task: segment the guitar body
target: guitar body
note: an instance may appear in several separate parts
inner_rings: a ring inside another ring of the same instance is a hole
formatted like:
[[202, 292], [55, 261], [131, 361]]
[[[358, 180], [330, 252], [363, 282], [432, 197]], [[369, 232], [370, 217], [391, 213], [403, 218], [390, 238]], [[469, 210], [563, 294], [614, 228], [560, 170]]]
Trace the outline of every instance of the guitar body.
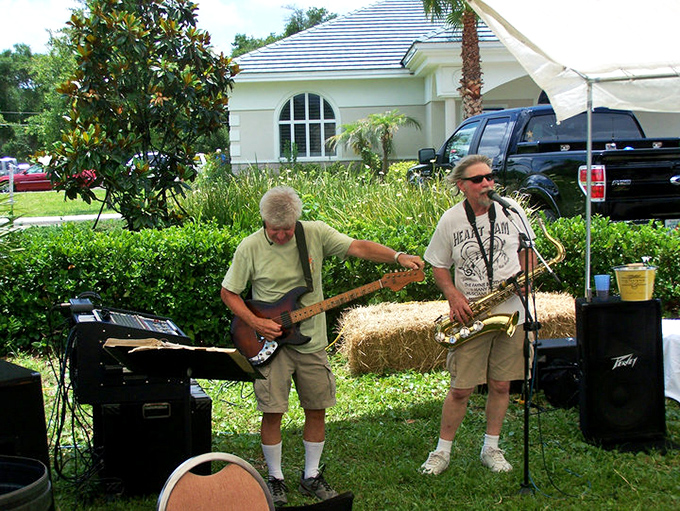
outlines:
[[298, 324], [286, 322], [285, 318], [294, 310], [299, 307], [298, 299], [308, 291], [306, 287], [296, 287], [275, 302], [271, 303], [255, 300], [246, 300], [247, 307], [258, 317], [272, 319], [282, 324], [283, 332], [281, 336], [273, 341], [268, 341], [260, 335], [237, 316], [233, 318], [231, 325], [231, 334], [235, 347], [255, 366], [264, 364], [269, 361], [276, 351], [285, 344], [300, 345], [309, 342], [311, 338], [300, 333]]
[[315, 304], [300, 308], [298, 301], [301, 296], [307, 292], [307, 287], [296, 287], [287, 293], [275, 303], [270, 303], [254, 300], [245, 300], [246, 306], [258, 317], [271, 319], [281, 325], [283, 332], [281, 336], [273, 341], [269, 341], [264, 338], [237, 316], [233, 318], [231, 325], [231, 334], [233, 343], [240, 353], [245, 356], [254, 367], [267, 363], [280, 347], [286, 344], [299, 345], [309, 342], [311, 338], [300, 334], [298, 323], [315, 315], [348, 302], [366, 294], [384, 288], [388, 288], [396, 292], [411, 282], [422, 282], [425, 277], [422, 269], [408, 271], [385, 274], [382, 279], [336, 296]]

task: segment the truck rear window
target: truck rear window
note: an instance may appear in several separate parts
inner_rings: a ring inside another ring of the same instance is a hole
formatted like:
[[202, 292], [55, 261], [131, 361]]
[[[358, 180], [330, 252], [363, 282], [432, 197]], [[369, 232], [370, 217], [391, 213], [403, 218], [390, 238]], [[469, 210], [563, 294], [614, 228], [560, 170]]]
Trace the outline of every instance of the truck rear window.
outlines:
[[[584, 113], [565, 120], [558, 124], [554, 114], [541, 115], [531, 118], [525, 128], [522, 138], [522, 142], [536, 142], [540, 141], [549, 142], [572, 141], [577, 140], [581, 141], [586, 139], [587, 131], [587, 123], [586, 114]], [[641, 139], [643, 135], [633, 117], [613, 112], [594, 112], [593, 113], [593, 127], [592, 140], [606, 140]]]

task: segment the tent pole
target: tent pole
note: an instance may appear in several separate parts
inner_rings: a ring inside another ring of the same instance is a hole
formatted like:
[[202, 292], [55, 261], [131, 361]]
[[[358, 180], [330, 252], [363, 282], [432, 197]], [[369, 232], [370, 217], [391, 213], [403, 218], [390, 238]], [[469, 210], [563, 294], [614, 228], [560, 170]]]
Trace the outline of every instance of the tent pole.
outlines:
[[586, 164], [587, 168], [586, 189], [586, 241], [585, 264], [585, 297], [588, 302], [592, 300], [592, 291], [590, 283], [591, 257], [591, 209], [592, 187], [592, 179], [591, 175], [592, 165], [592, 128], [593, 84], [592, 80], [587, 79], [587, 109], [586, 113], [587, 121], [587, 129]]

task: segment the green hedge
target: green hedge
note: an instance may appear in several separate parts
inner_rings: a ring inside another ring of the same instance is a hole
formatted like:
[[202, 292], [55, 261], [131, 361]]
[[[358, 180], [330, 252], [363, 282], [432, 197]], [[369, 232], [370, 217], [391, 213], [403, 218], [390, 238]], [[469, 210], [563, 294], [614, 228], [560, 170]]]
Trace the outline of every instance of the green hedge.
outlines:
[[[0, 334], [4, 353], [43, 346], [50, 341], [50, 329], [59, 313], [50, 311], [54, 306], [87, 291], [94, 291], [102, 297], [99, 305], [170, 317], [198, 345], [225, 345], [228, 341], [230, 314], [219, 298], [220, 284], [237, 245], [248, 232], [234, 232], [209, 223], [187, 225], [183, 227], [133, 232], [115, 228], [95, 232], [82, 225], [70, 224], [60, 227], [31, 228], [15, 234], [23, 250], [13, 253], [5, 262], [6, 272], [0, 293]], [[324, 288], [327, 296], [332, 296], [380, 278], [383, 274], [398, 270], [395, 265], [377, 265], [363, 261], [352, 260], [346, 261], [330, 260], [326, 263]], [[378, 300], [422, 300], [432, 297], [433, 289], [427, 284], [411, 285], [396, 293], [384, 289], [355, 303], [367, 303]], [[407, 228], [407, 237], [424, 239], [424, 235], [413, 228]], [[413, 249], [397, 242], [397, 230], [391, 236], [395, 247]], [[416, 248], [422, 253], [423, 247], [419, 244]]]
[[[649, 264], [657, 267], [654, 296], [662, 301], [662, 306], [665, 316], [678, 317], [680, 313], [680, 229], [670, 230], [653, 223], [635, 225], [621, 222], [613, 223], [606, 218], [594, 216], [591, 223], [591, 288], [594, 289], [593, 274], [610, 274], [613, 292], [617, 294], [614, 267], [631, 263], [642, 262], [643, 257], [650, 257]], [[549, 226], [549, 232], [561, 241], [566, 249], [566, 256], [564, 261], [554, 268], [564, 286], [559, 286], [551, 278], [541, 277], [542, 290], [563, 290], [575, 296], [584, 296], [585, 284], [586, 225], [582, 217], [560, 219]], [[539, 237], [536, 246], [542, 254], [554, 254], [548, 246], [549, 242], [543, 237]]]
[[[13, 234], [23, 250], [6, 254], [4, 274], [0, 281], [0, 337], [2, 341], [2, 354], [45, 345], [54, 341], [50, 336], [55, 320], [51, 307], [87, 291], [94, 291], [102, 297], [101, 306], [139, 311], [172, 318], [198, 345], [227, 345], [230, 314], [219, 298], [220, 284], [237, 244], [252, 228], [239, 231], [209, 223], [191, 223], [183, 227], [132, 232], [117, 227], [95, 232], [80, 224], [29, 229]], [[661, 227], [615, 223], [596, 217], [593, 221], [591, 273], [613, 273], [613, 266], [640, 261], [641, 256], [650, 256], [657, 267], [655, 297], [661, 298], [666, 316], [678, 317], [680, 305], [680, 234]], [[542, 290], [563, 290], [577, 297], [584, 294], [585, 225], [581, 218], [559, 220], [549, 225], [549, 231], [564, 243], [567, 253], [565, 261], [554, 267], [563, 284], [559, 287], [551, 278], [541, 277]], [[378, 227], [357, 219], [341, 229], [351, 236], [379, 241], [398, 250], [422, 254], [431, 236], [432, 225], [415, 222]], [[398, 270], [395, 265], [378, 265], [366, 261], [329, 259], [324, 267], [324, 291], [329, 297], [378, 279], [384, 274]], [[428, 268], [426, 282], [409, 285], [399, 292], [383, 290], [357, 300], [354, 305], [390, 301], [428, 300], [441, 298]], [[536, 246], [547, 261], [553, 257], [554, 247], [540, 235]], [[341, 311], [329, 312], [330, 329]]]

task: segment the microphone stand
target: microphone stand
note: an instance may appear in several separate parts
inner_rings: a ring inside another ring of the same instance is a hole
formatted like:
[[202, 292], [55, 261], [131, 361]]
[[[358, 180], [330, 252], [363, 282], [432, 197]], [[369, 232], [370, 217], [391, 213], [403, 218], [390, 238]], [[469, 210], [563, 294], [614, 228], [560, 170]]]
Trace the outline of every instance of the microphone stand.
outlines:
[[[531, 283], [529, 279], [531, 272], [529, 256], [530, 251], [536, 252], [538, 259], [544, 260], [536, 250], [529, 236], [517, 226], [511, 215], [509, 215], [508, 209], [504, 207], [503, 211], [518, 232], [520, 243], [520, 249], [524, 249], [524, 270], [526, 277], [524, 283], [524, 295], [522, 295], [520, 286], [515, 279], [514, 284], [521, 299], [525, 314], [523, 351], [524, 359], [524, 379], [523, 383], [524, 407], [523, 459], [524, 460], [523, 477], [519, 492], [520, 495], [534, 494], [534, 490], [529, 478], [529, 424], [532, 393], [529, 375], [533, 365], [530, 361], [532, 352], [531, 347], [530, 331], [537, 333], [540, 328], [540, 323], [533, 321], [529, 306], [529, 299]], [[518, 215], [522, 221], [522, 216]]]
[[532, 399], [531, 382], [529, 375], [533, 364], [530, 361], [532, 352], [531, 347], [532, 342], [529, 333], [531, 331], [537, 332], [540, 327], [539, 323], [534, 321], [530, 313], [529, 302], [529, 296], [531, 283], [528, 276], [530, 275], [529, 258], [529, 250], [535, 250], [530, 239], [524, 232], [519, 232], [520, 246], [524, 250], [525, 264], [524, 266], [526, 278], [524, 284], [524, 296], [522, 300], [525, 312], [524, 333], [524, 380], [523, 384], [524, 404], [524, 413], [523, 456], [524, 460], [523, 475], [523, 480], [520, 486], [519, 494], [532, 494], [533, 496], [534, 491], [529, 479], [529, 430], [531, 399]]

